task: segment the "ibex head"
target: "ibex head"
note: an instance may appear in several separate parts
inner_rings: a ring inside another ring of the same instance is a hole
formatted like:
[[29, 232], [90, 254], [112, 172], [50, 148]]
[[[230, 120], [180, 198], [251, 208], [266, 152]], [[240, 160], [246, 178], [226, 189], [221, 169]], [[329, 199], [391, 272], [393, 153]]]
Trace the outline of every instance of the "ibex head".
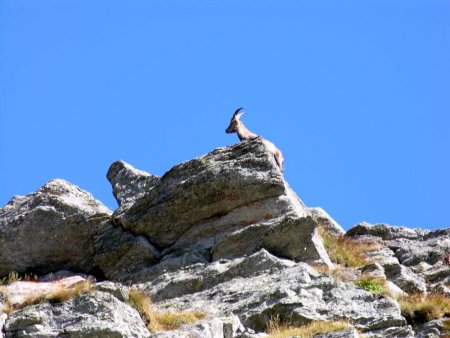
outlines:
[[231, 119], [230, 124], [226, 130], [224, 131], [227, 133], [233, 133], [238, 131], [238, 127], [240, 122], [240, 117], [241, 117], [246, 113], [241, 110], [243, 110], [242, 106], [241, 108], [237, 109], [233, 115], [233, 116]]

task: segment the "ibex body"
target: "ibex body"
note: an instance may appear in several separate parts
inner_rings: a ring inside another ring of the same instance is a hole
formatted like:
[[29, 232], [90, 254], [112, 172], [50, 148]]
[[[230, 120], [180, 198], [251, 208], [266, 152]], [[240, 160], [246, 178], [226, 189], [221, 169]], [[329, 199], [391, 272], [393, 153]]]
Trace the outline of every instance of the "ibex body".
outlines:
[[[239, 108], [234, 113], [229, 126], [225, 131], [228, 133], [237, 133], [240, 140], [247, 140], [252, 139], [258, 137], [257, 135], [247, 129], [244, 124], [239, 119], [246, 113], [241, 110], [244, 108]], [[261, 139], [267, 148], [273, 155], [278, 165], [283, 173], [284, 167], [284, 159], [282, 154], [280, 150], [271, 142], [263, 138]]]

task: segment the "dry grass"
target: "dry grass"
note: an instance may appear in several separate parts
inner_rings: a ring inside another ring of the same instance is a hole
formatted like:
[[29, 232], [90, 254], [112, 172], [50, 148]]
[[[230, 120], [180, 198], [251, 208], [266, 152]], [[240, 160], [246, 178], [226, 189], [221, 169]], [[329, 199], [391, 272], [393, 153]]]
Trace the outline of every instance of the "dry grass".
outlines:
[[268, 322], [267, 327], [267, 333], [269, 334], [269, 338], [286, 338], [295, 336], [305, 338], [312, 338], [316, 335], [336, 331], [341, 331], [347, 329], [351, 327], [348, 323], [342, 322], [314, 321], [308, 324], [298, 327], [296, 327], [281, 325], [279, 320], [276, 316]]
[[439, 294], [433, 294], [426, 297], [422, 297], [419, 295], [414, 295], [402, 298], [398, 301], [403, 315], [411, 325], [423, 323], [438, 318], [450, 316], [450, 297]]
[[9, 273], [8, 276], [4, 277], [0, 279], [0, 285], [8, 285], [13, 283], [21, 279], [20, 278], [19, 274], [15, 271], [13, 271]]
[[0, 279], [0, 286], [9, 285], [15, 282], [23, 280], [26, 281], [36, 281], [38, 280], [38, 276], [34, 274], [20, 274], [16, 271], [12, 271], [7, 276]]
[[60, 287], [54, 290], [47, 294], [40, 294], [42, 293], [33, 294], [28, 297], [20, 304], [10, 305], [10, 311], [12, 311], [26, 307], [32, 305], [46, 302], [55, 303], [60, 303], [79, 296], [92, 291], [95, 290], [94, 284], [92, 280], [88, 280], [77, 283], [73, 287], [68, 288]]
[[206, 317], [207, 313], [200, 311], [167, 312], [154, 311], [150, 297], [146, 293], [141, 290], [135, 289], [131, 289], [129, 295], [129, 299], [128, 303], [132, 306], [137, 309], [143, 319], [146, 323], [150, 331], [153, 332], [172, 330], [176, 329], [182, 325], [188, 324], [192, 324]]
[[446, 319], [448, 320], [443, 321], [443, 327], [445, 331], [445, 333], [450, 335], [450, 319]]
[[364, 253], [375, 250], [379, 248], [379, 244], [368, 245], [367, 243], [363, 244], [351, 238], [343, 236], [336, 237], [330, 234], [325, 230], [319, 226], [318, 231], [321, 238], [330, 258], [334, 263], [343, 265], [347, 267], [354, 267], [356, 268], [364, 266], [367, 262], [367, 258], [365, 257]]

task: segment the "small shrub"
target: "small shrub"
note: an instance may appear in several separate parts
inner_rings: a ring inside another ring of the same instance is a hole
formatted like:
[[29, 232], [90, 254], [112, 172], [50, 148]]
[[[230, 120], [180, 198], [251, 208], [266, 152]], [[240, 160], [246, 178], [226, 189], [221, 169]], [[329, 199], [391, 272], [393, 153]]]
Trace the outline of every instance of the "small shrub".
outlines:
[[150, 298], [144, 291], [136, 289], [130, 289], [128, 304], [135, 308], [140, 314], [150, 331], [153, 332], [172, 330], [176, 329], [182, 325], [187, 324], [192, 324], [199, 320], [203, 319], [207, 316], [206, 312], [198, 311], [169, 312], [161, 311], [155, 311]]
[[355, 282], [355, 285], [369, 292], [376, 294], [385, 294], [388, 292], [385, 286], [385, 280], [380, 278], [364, 277], [362, 277]]
[[308, 324], [302, 326], [296, 327], [281, 325], [277, 316], [267, 323], [267, 333], [269, 334], [269, 338], [284, 338], [293, 337], [312, 338], [317, 335], [335, 331], [341, 331], [347, 329], [351, 327], [348, 323], [340, 322], [314, 321]]
[[423, 323], [438, 318], [450, 316], [450, 297], [438, 294], [433, 294], [426, 297], [422, 297], [419, 295], [414, 295], [402, 298], [399, 302], [403, 316], [405, 317], [409, 324], [413, 325]]
[[343, 236], [335, 237], [319, 226], [318, 231], [321, 237], [326, 250], [331, 259], [334, 263], [343, 265], [349, 267], [360, 267], [366, 264], [367, 260], [364, 253], [377, 249], [380, 245], [376, 244], [372, 245], [362, 244], [351, 238]]

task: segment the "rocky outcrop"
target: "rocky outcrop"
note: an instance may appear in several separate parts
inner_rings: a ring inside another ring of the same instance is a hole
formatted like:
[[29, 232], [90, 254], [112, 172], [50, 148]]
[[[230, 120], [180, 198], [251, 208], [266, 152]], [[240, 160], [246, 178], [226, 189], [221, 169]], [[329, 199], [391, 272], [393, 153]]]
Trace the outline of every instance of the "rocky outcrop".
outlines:
[[[281, 325], [303, 325], [316, 321], [347, 321], [350, 329], [322, 334], [318, 337], [403, 337], [439, 337], [448, 333], [448, 323], [444, 317], [417, 322], [413, 315], [402, 316], [396, 297], [438, 293], [450, 296], [450, 230], [431, 231], [379, 224], [360, 223], [346, 233], [322, 208], [307, 208], [290, 188], [261, 138], [212, 151], [208, 154], [176, 166], [160, 177], [143, 172], [122, 161], [113, 162], [107, 174], [119, 206], [113, 213], [88, 193], [63, 180], [52, 180], [37, 191], [24, 197], [16, 197], [0, 210], [0, 279], [5, 284], [11, 271], [19, 271], [12, 280], [24, 273], [36, 273], [40, 277], [38, 282], [17, 281], [10, 285], [0, 286], [0, 337], [164, 337], [263, 338], [269, 321], [278, 320]], [[172, 331], [150, 333], [146, 325], [149, 319], [130, 306], [132, 293], [130, 288], [142, 290], [153, 299], [152, 311], [201, 310], [209, 315], [194, 324], [183, 325]], [[368, 262], [363, 266], [333, 265], [319, 235], [318, 228], [332, 239], [344, 236], [371, 249], [364, 254]], [[90, 274], [102, 280], [86, 293], [74, 293], [71, 299], [62, 298], [61, 303], [44, 295], [65, 288], [75, 289], [80, 281], [95, 280]], [[355, 285], [363, 278], [386, 281], [384, 285], [390, 292], [389, 296], [368, 292]], [[39, 302], [29, 300], [38, 296]]]
[[92, 239], [102, 222], [110, 217], [111, 211], [85, 191], [68, 182], [58, 179], [49, 182], [37, 191], [24, 197], [20, 196], [14, 198], [4, 207], [0, 209], [0, 276], [6, 275], [12, 271], [25, 272], [46, 273], [62, 269], [90, 272], [95, 265], [92, 259], [94, 252], [94, 247]]
[[[184, 253], [188, 250], [210, 251], [212, 260], [237, 257], [255, 252], [262, 247], [281, 256], [299, 261], [320, 262], [331, 266], [329, 258], [316, 232], [317, 220], [298, 198], [284, 180], [272, 156], [259, 138], [224, 148], [219, 148], [206, 155], [174, 167], [158, 180], [152, 180], [145, 192], [130, 206], [118, 209], [113, 216], [114, 223], [137, 234], [145, 236], [163, 255]], [[119, 172], [134, 170], [123, 165]], [[122, 174], [123, 177], [136, 177], [130, 174]], [[110, 174], [110, 180], [115, 182], [114, 175]], [[122, 181], [121, 186], [126, 187], [127, 183]]]
[[135, 168], [121, 160], [120, 160], [113, 163], [110, 167], [107, 173], [107, 178], [111, 183], [113, 190], [113, 194], [117, 201], [120, 207], [124, 207], [132, 205], [136, 200], [144, 196], [161, 181], [159, 176], [155, 176]]

